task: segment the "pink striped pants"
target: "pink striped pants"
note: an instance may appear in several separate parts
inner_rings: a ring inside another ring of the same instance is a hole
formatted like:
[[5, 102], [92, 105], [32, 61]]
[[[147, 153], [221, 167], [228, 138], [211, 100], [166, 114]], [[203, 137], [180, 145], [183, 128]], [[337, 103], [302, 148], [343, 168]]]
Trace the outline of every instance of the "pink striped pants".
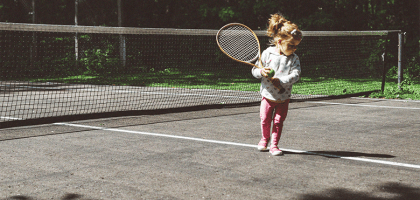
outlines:
[[[268, 142], [270, 139], [270, 134], [271, 136], [271, 147], [277, 146], [279, 142], [282, 133], [283, 123], [286, 118], [288, 110], [289, 99], [282, 103], [278, 103], [272, 102], [263, 97], [261, 104], [260, 111], [261, 124], [262, 132], [262, 139]], [[270, 133], [272, 123], [273, 121], [273, 127], [271, 135]]]

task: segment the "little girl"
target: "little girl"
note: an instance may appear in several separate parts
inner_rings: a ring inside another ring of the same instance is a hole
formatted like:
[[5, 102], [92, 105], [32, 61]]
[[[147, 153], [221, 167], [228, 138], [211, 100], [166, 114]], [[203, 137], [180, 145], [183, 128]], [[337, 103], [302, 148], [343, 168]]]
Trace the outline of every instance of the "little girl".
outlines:
[[[281, 136], [284, 121], [287, 115], [290, 96], [293, 84], [298, 81], [301, 71], [299, 57], [294, 53], [302, 39], [302, 34], [297, 25], [287, 20], [280, 14], [273, 14], [269, 20], [269, 26], [266, 34], [271, 38], [270, 43], [273, 45], [262, 52], [261, 59], [263, 69], [253, 68], [252, 73], [255, 78], [261, 79], [261, 83], [260, 92], [262, 96], [262, 100], [260, 109], [260, 113], [262, 133], [262, 137], [258, 145], [258, 150], [262, 151], [267, 150], [267, 146], [271, 136], [270, 154], [275, 155], [283, 155], [282, 151], [278, 147], [278, 143]], [[269, 79], [268, 74], [272, 68], [275, 72], [273, 77]], [[270, 132], [272, 121], [273, 122], [272, 135]], [[260, 66], [259, 62], [256, 64]]]

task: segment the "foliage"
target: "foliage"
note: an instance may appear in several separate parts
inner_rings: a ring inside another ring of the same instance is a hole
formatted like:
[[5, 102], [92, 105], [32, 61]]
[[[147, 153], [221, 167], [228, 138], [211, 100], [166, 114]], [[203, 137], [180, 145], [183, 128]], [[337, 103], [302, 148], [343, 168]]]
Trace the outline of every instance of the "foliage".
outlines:
[[405, 99], [420, 100], [420, 79], [412, 80], [408, 79], [404, 79], [399, 87], [396, 81], [388, 82], [384, 92], [377, 92], [371, 93], [369, 97], [376, 98], [399, 99]]

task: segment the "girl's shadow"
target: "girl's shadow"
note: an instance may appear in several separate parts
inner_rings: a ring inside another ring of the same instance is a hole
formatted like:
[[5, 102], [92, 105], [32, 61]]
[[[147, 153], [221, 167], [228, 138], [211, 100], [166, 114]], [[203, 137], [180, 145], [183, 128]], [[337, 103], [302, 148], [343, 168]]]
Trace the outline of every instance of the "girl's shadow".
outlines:
[[359, 152], [343, 151], [310, 151], [299, 153], [284, 151], [283, 150], [284, 154], [291, 154], [310, 155], [315, 155], [322, 156], [330, 158], [352, 157], [365, 157], [384, 158], [393, 158], [396, 156], [385, 154], [381, 154], [363, 153]]

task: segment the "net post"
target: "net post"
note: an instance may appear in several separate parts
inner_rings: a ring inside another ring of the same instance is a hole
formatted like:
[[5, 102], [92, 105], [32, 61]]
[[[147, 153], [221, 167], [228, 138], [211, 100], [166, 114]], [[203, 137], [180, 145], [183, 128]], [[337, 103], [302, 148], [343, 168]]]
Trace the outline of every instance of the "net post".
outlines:
[[389, 45], [388, 41], [390, 37], [390, 34], [387, 34], [387, 36], [385, 40], [384, 47], [384, 51], [382, 55], [383, 66], [382, 67], [382, 79], [381, 90], [382, 94], [384, 93], [386, 80], [386, 73], [387, 57], [387, 53], [388, 43]]

